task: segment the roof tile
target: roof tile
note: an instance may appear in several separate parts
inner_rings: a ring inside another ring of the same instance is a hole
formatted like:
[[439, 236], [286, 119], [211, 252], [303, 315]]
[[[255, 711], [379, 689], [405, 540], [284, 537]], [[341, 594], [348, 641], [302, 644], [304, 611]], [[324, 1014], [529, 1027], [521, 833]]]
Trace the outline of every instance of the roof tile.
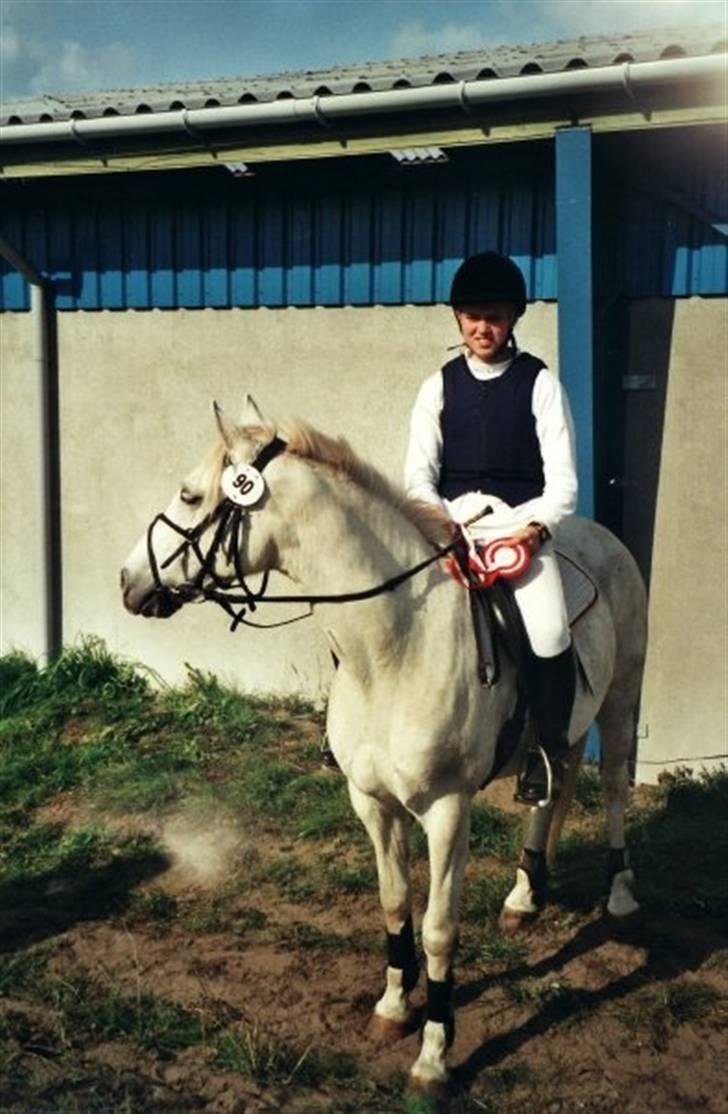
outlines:
[[641, 62], [676, 56], [697, 57], [726, 50], [724, 29], [719, 25], [708, 26], [672, 27], [615, 36], [586, 37], [543, 44], [503, 45], [478, 50], [295, 72], [155, 85], [131, 89], [119, 89], [64, 95], [48, 95], [5, 101], [0, 110], [0, 124], [43, 122], [47, 120], [66, 120], [74, 116], [131, 115], [141, 112], [162, 112], [201, 108], [211, 103], [226, 106], [247, 102], [269, 102], [282, 97], [307, 98], [327, 90], [334, 96], [366, 89], [382, 91], [409, 86], [422, 87], [445, 81], [469, 81], [485, 77], [504, 78], [531, 72], [555, 73], [579, 66], [605, 66], [630, 60]]

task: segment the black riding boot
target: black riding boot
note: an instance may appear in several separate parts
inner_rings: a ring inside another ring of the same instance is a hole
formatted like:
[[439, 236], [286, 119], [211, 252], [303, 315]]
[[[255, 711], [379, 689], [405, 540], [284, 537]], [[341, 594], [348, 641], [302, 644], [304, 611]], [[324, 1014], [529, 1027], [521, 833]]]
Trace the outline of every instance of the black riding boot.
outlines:
[[530, 699], [538, 743], [528, 748], [518, 776], [515, 800], [520, 803], [542, 807], [558, 799], [569, 751], [568, 732], [574, 702], [576, 678], [575, 663], [571, 644], [563, 653], [551, 658], [532, 657], [530, 664]]

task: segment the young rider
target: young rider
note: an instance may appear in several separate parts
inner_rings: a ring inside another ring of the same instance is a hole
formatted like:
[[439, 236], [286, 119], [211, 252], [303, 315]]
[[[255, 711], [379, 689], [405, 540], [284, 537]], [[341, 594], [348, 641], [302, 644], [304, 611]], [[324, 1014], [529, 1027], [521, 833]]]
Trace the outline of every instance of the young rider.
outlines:
[[[412, 412], [404, 479], [409, 495], [443, 504], [454, 521], [462, 523], [490, 506], [491, 512], [468, 529], [474, 539], [510, 538], [524, 542], [532, 555], [528, 569], [511, 582], [533, 652], [529, 681], [529, 696], [539, 742], [548, 756], [553, 780], [551, 799], [557, 797], [568, 748], [568, 728], [574, 699], [575, 671], [561, 581], [551, 535], [558, 523], [575, 510], [577, 491], [572, 418], [563, 388], [541, 360], [517, 348], [513, 329], [527, 307], [524, 276], [512, 260], [492, 251], [466, 258], [454, 275], [449, 301], [459, 327], [464, 351], [422, 384]], [[548, 772], [539, 748], [529, 750], [518, 780], [516, 800], [533, 805], [547, 800]]]

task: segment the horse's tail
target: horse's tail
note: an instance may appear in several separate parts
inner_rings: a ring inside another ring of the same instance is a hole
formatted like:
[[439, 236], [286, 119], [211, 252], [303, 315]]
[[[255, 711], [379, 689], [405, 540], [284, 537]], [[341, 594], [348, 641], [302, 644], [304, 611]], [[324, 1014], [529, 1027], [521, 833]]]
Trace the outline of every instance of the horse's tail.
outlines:
[[565, 820], [574, 796], [578, 774], [582, 760], [587, 738], [585, 733], [570, 749], [568, 763], [564, 776], [559, 797], [554, 807], [547, 840], [546, 853], [547, 862], [551, 864], [555, 856]]

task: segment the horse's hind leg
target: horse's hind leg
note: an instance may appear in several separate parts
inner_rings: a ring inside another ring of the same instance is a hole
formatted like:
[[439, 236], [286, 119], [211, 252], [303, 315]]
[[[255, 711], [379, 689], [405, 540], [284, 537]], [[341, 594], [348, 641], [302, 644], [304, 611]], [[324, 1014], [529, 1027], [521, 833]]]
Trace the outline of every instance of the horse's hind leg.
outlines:
[[516, 872], [516, 883], [505, 899], [500, 919], [500, 927], [504, 933], [513, 934], [533, 923], [545, 905], [549, 871], [548, 866], [553, 856], [574, 791], [586, 740], [585, 734], [572, 746], [559, 800], [548, 808], [531, 808], [527, 831]]
[[606, 820], [609, 849], [608, 879], [609, 889], [607, 912], [615, 918], [630, 917], [640, 909], [634, 895], [634, 875], [629, 865], [625, 834], [625, 813], [630, 790], [628, 763], [634, 740], [634, 719], [625, 706], [630, 707], [623, 694], [612, 691], [607, 697], [597, 718], [600, 730], [602, 746], [601, 778], [606, 810]]
[[389, 809], [377, 800], [361, 792], [350, 781], [349, 792], [353, 807], [365, 826], [374, 848], [378, 872], [380, 898], [386, 924], [388, 960], [385, 991], [375, 1006], [371, 1027], [373, 1034], [385, 1040], [397, 1040], [412, 1031], [417, 1017], [409, 1004], [409, 995], [416, 985], [419, 975], [419, 966], [416, 954], [411, 909], [411, 895], [409, 871], [409, 839], [412, 817], [395, 801]]

